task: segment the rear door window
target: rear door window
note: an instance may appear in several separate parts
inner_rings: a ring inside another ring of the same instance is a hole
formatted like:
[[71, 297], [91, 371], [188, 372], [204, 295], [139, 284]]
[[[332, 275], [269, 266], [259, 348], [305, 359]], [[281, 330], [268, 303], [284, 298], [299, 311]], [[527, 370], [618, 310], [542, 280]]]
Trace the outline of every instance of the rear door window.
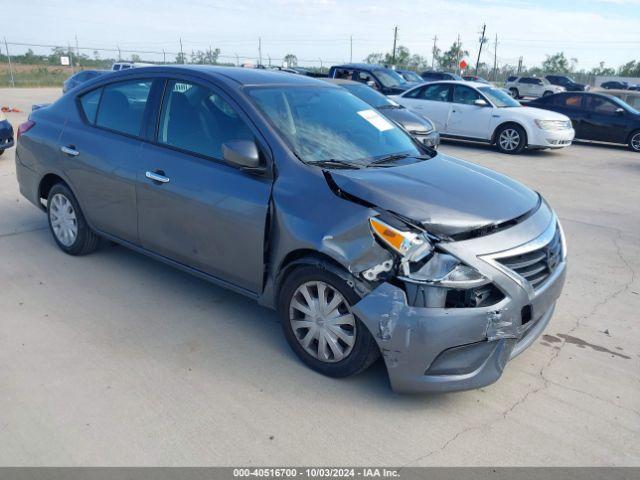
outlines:
[[423, 88], [420, 93], [416, 98], [427, 100], [444, 102], [448, 101], [450, 86], [449, 84], [436, 84], [432, 85], [428, 85]]
[[96, 125], [105, 128], [118, 132], [134, 136], [140, 136], [143, 123], [144, 114], [152, 84], [152, 80], [133, 80], [108, 85], [104, 87], [97, 115]]
[[549, 97], [553, 100], [553, 104], [560, 107], [568, 109], [582, 109], [582, 95], [558, 95], [557, 98]]
[[80, 98], [80, 103], [81, 109], [87, 121], [91, 124], [95, 124], [96, 115], [102, 92], [102, 88], [98, 88], [82, 95]]

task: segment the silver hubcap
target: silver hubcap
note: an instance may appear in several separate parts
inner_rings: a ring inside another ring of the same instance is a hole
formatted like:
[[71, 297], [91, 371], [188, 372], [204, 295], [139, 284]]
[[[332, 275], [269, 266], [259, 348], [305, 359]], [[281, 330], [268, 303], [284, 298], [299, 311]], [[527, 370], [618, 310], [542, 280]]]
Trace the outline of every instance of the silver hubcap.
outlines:
[[632, 138], [631, 143], [632, 148], [637, 151], [640, 151], [640, 133], [636, 133]]
[[74, 244], [77, 237], [78, 231], [77, 217], [74, 209], [68, 198], [61, 194], [54, 194], [48, 207], [51, 224], [54, 234], [60, 243], [68, 247]]
[[318, 360], [331, 363], [340, 361], [349, 355], [355, 342], [356, 330], [355, 319], [346, 300], [338, 291], [328, 284], [321, 281], [303, 283], [295, 292], [291, 300], [289, 312], [291, 326], [296, 338], [305, 351]]
[[514, 129], [506, 129], [502, 131], [499, 137], [499, 143], [502, 149], [509, 151], [513, 150], [517, 148], [520, 142], [520, 134]]

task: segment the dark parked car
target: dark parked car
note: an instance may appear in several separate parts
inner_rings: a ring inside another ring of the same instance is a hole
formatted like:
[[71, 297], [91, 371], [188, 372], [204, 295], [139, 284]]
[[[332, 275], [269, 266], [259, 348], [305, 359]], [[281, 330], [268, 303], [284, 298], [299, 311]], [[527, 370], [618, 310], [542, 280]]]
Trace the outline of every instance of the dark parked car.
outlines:
[[14, 139], [13, 136], [14, 134], [12, 126], [6, 118], [2, 112], [0, 112], [0, 155], [2, 155], [6, 149], [13, 147], [14, 143]]
[[76, 73], [63, 82], [63, 94], [80, 84], [104, 74], [111, 71], [91, 70], [83, 70]]
[[553, 210], [540, 195], [508, 177], [475, 164], [442, 155], [415, 142], [409, 134], [345, 89], [305, 76], [254, 69], [202, 66], [166, 66], [124, 70], [85, 83], [45, 108], [33, 111], [20, 129], [16, 155], [16, 170], [21, 194], [47, 214], [52, 237], [61, 250], [73, 256], [95, 251], [101, 236], [243, 295], [279, 312], [284, 334], [293, 351], [312, 369], [334, 378], [363, 372], [382, 352], [393, 389], [407, 392], [460, 390], [484, 386], [498, 380], [507, 362], [532, 344], [547, 326], [563, 287], [566, 269], [566, 250], [563, 231]]
[[422, 79], [427, 82], [442, 80], [463, 80], [463, 78], [456, 74], [451, 73], [447, 72], [429, 71], [425, 71], [421, 73]]
[[634, 84], [630, 84], [625, 81], [608, 81], [603, 83], [599, 86], [604, 89], [625, 90], [640, 90], [640, 85]]
[[415, 71], [403, 69], [395, 69], [396, 72], [403, 77], [403, 78], [406, 82], [415, 83], [420, 83], [424, 82], [423, 78], [417, 73]]
[[585, 84], [581, 84], [574, 81], [572, 78], [565, 75], [548, 75], [544, 77], [552, 84], [559, 86], [564, 87], [566, 91], [585, 91], [589, 88]]
[[429, 147], [436, 148], [440, 142], [440, 137], [432, 121], [426, 118], [416, 115], [403, 106], [383, 95], [367, 85], [349, 80], [339, 79], [325, 79], [327, 82], [338, 85], [344, 88], [379, 111], [388, 118], [398, 124], [411, 134], [416, 140]]
[[407, 82], [406, 83], [405, 79], [394, 70], [381, 65], [371, 64], [348, 64], [346, 65], [332, 66], [329, 72], [328, 78], [335, 78], [351, 80], [366, 84], [386, 95], [391, 95], [401, 93], [416, 84]]
[[633, 151], [640, 152], [640, 112], [618, 98], [608, 94], [579, 92], [567, 92], [537, 99], [527, 104], [534, 107], [551, 110], [564, 114], [571, 119], [575, 132], [575, 139], [622, 144], [627, 144]]
[[467, 75], [463, 76], [463, 79], [467, 81], [482, 83], [490, 85], [491, 84], [489, 81], [482, 77], [474, 75]]

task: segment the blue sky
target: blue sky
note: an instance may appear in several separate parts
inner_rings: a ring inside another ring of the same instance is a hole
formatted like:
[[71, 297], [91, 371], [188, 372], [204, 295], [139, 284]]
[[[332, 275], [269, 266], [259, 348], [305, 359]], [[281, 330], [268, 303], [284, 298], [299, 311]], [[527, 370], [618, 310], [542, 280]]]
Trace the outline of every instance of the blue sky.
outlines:
[[[497, 52], [499, 63], [515, 64], [522, 54], [526, 65], [540, 64], [546, 54], [562, 51], [568, 56], [578, 58], [578, 68], [590, 68], [602, 61], [612, 67], [633, 59], [640, 60], [640, 0], [459, 0], [350, 0], [66, 0], [60, 1], [32, 0], [25, 2], [2, 0], [4, 10], [12, 20], [3, 25], [2, 34], [13, 42], [73, 45], [77, 34], [80, 46], [131, 49], [179, 51], [179, 38], [182, 37], [185, 52], [217, 46], [230, 61], [234, 57], [255, 58], [258, 54], [258, 37], [262, 37], [263, 58], [279, 59], [289, 52], [304, 61], [327, 64], [350, 60], [350, 37], [353, 36], [353, 60], [360, 61], [370, 52], [387, 51], [391, 48], [394, 25], [398, 26], [400, 44], [429, 57], [435, 34], [441, 48], [449, 46], [459, 34], [471, 57], [475, 58], [480, 28], [484, 22], [492, 44], [497, 33], [499, 42]], [[489, 44], [484, 61], [493, 57], [493, 46]]]

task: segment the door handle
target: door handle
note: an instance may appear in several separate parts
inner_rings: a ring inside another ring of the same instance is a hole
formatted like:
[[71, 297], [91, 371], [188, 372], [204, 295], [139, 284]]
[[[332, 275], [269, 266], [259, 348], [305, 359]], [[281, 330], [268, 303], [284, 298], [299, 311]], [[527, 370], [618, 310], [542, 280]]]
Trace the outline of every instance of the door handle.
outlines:
[[67, 146], [63, 146], [59, 148], [64, 153], [70, 156], [77, 156], [81, 153], [79, 151], [75, 150], [75, 146], [71, 145]]
[[150, 171], [146, 171], [145, 177], [155, 182], [162, 183], [162, 184], [167, 183], [171, 180], [167, 177], [163, 175], [164, 172], [159, 173]]

